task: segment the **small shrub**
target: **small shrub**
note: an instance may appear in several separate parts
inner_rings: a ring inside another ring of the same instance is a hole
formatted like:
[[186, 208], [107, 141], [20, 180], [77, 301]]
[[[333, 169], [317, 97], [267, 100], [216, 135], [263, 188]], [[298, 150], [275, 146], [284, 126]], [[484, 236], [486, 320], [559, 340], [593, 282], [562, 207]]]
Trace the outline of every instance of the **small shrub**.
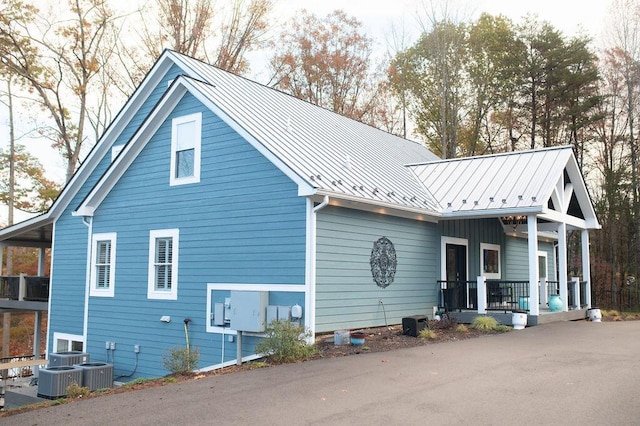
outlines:
[[85, 397], [89, 395], [90, 391], [88, 387], [82, 387], [77, 384], [75, 382], [71, 384], [66, 388], [67, 398], [74, 399]]
[[476, 316], [473, 320], [470, 326], [475, 329], [485, 331], [490, 331], [495, 330], [498, 325], [498, 323], [496, 319], [490, 316]]
[[308, 344], [304, 339], [311, 336], [310, 332], [306, 332], [302, 326], [296, 325], [288, 321], [276, 321], [271, 322], [267, 327], [265, 332], [265, 336], [258, 344], [255, 349], [257, 353], [265, 354], [272, 361], [278, 363], [296, 362], [310, 358], [316, 354], [317, 350], [314, 344]]
[[425, 328], [419, 331], [419, 338], [426, 340], [432, 340], [436, 338], [437, 338], [437, 333], [431, 329]]
[[464, 324], [460, 324], [456, 327], [456, 331], [459, 333], [467, 333], [468, 331], [468, 327]]
[[190, 350], [180, 347], [174, 347], [163, 355], [163, 363], [165, 368], [175, 374], [184, 374], [192, 371], [198, 367], [199, 357], [199, 348], [191, 348]]
[[500, 324], [494, 328], [495, 331], [502, 332], [507, 332], [511, 330], [512, 330], [512, 328], [506, 325]]
[[601, 312], [602, 314], [603, 319], [607, 319], [613, 321], [620, 321], [622, 320], [622, 316], [620, 312], [616, 310], [605, 310]]
[[164, 380], [165, 383], [177, 383], [177, 379], [176, 378], [172, 376], [167, 376], [169, 377], [165, 377]]

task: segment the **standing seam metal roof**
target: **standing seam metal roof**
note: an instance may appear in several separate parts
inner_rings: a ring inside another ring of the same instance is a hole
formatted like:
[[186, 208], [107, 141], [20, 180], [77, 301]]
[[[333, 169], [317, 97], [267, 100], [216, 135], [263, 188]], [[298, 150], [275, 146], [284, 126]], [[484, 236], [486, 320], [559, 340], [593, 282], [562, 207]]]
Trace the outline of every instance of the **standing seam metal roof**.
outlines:
[[409, 163], [433, 161], [438, 158], [422, 145], [399, 137], [345, 117], [260, 84], [232, 74], [191, 58], [171, 52], [177, 61], [200, 77], [204, 82], [195, 81], [194, 85], [241, 127], [251, 134], [272, 153], [283, 161], [304, 179], [320, 190], [435, 212], [439, 211], [439, 206], [423, 185], [417, 181], [410, 170], [404, 166]]
[[545, 208], [548, 200], [572, 153], [570, 146], [557, 148], [500, 154], [495, 155], [440, 161], [409, 166], [426, 188], [430, 188], [434, 197], [443, 207], [445, 212], [455, 212], [526, 208]]
[[441, 160], [422, 145], [396, 136], [322, 108], [279, 91], [174, 52], [168, 52], [189, 73], [188, 77], [195, 87], [231, 119], [312, 186], [322, 193], [348, 196], [383, 204], [391, 204], [439, 215], [460, 212], [481, 214], [485, 211], [531, 209], [543, 210], [573, 153], [569, 146], [468, 158]]

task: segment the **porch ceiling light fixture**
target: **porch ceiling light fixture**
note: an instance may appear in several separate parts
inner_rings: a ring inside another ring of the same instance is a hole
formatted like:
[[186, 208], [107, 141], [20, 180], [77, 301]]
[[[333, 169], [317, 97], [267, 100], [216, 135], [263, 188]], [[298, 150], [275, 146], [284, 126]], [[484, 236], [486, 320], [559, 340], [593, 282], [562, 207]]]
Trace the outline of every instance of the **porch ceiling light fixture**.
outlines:
[[387, 237], [382, 237], [375, 242], [371, 252], [370, 265], [373, 279], [378, 287], [385, 288], [393, 283], [396, 271], [397, 261], [396, 252], [392, 242]]

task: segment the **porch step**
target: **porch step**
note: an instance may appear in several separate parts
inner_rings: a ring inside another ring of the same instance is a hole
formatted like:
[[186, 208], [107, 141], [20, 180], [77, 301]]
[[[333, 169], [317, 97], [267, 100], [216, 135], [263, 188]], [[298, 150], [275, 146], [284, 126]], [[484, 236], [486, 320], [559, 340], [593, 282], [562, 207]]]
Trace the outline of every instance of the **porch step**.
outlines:
[[[566, 312], [551, 312], [547, 310], [540, 311], [540, 315], [536, 316], [528, 315], [527, 325], [531, 326], [555, 322], [572, 321], [585, 319], [587, 316], [587, 309], [577, 309]], [[479, 314], [473, 311], [463, 311], [461, 312], [451, 312], [450, 315], [456, 318], [458, 322], [467, 324], [472, 322]], [[506, 313], [498, 311], [489, 311], [486, 315], [493, 316], [500, 324], [511, 325], [512, 316], [510, 312]]]
[[537, 324], [544, 324], [554, 322], [568, 321], [581, 320], [587, 317], [587, 309], [577, 309], [575, 310], [571, 310], [567, 312], [553, 312], [543, 311], [537, 318]]

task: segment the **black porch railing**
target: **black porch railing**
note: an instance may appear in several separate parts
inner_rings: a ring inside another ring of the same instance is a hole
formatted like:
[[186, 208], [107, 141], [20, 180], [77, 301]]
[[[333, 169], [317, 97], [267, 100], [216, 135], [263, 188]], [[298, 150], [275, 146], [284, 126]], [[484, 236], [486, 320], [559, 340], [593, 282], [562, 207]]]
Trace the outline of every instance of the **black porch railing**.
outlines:
[[[486, 280], [487, 291], [486, 310], [509, 311], [516, 309], [529, 310], [529, 281], [500, 281]], [[478, 305], [477, 288], [477, 281], [438, 281], [441, 290], [440, 301], [441, 305], [448, 311], [460, 311], [470, 309], [477, 309]]]
[[460, 311], [464, 309], [477, 309], [477, 281], [438, 281], [441, 290], [440, 293], [440, 305], [448, 311]]
[[503, 310], [505, 311], [518, 309], [528, 311], [529, 309], [529, 281], [499, 281], [487, 280], [487, 310]]
[[24, 289], [23, 300], [30, 301], [39, 301], [44, 302], [48, 301], [49, 293], [49, 277], [23, 276], [0, 276], [0, 298], [12, 300], [20, 300], [20, 294], [21, 278], [24, 278]]

